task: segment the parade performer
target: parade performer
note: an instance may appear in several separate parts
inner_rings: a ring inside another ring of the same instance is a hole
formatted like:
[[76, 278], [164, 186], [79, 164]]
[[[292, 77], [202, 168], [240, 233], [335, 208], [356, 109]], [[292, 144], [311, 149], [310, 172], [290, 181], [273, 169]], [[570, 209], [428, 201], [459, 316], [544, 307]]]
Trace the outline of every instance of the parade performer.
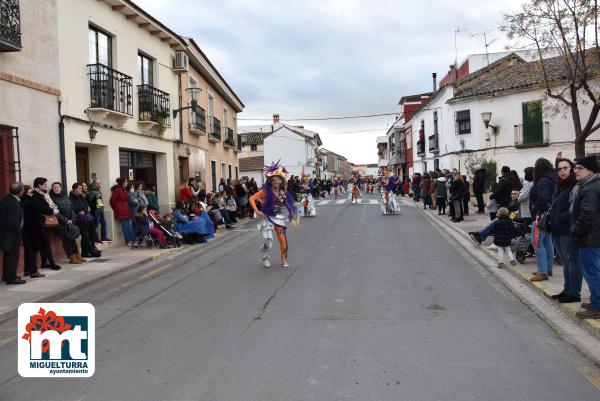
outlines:
[[388, 173], [388, 174], [384, 180], [385, 190], [382, 196], [382, 210], [383, 214], [398, 214], [400, 210], [400, 207], [396, 199], [394, 192], [396, 185], [397, 181], [396, 177], [392, 174]]
[[[261, 248], [263, 253], [262, 258], [264, 267], [271, 267], [271, 251], [273, 240], [273, 231], [277, 235], [280, 246], [281, 266], [285, 267], [289, 266], [287, 259], [288, 253], [288, 247], [286, 231], [286, 220], [282, 213], [283, 209], [287, 208], [289, 221], [298, 224], [298, 218], [292, 195], [286, 191], [284, 185], [288, 175], [287, 169], [277, 163], [272, 163], [270, 167], [265, 168], [266, 182], [260, 191], [250, 197], [249, 201], [254, 211], [261, 219], [258, 225], [258, 228], [264, 240], [263, 246]], [[256, 202], [261, 200], [262, 206], [260, 210], [257, 207]]]
[[303, 176], [302, 193], [302, 201], [303, 209], [302, 217], [312, 217], [316, 216], [316, 207], [315, 209], [312, 193], [314, 191], [314, 187], [311, 182], [309, 176]]
[[354, 171], [352, 181], [353, 185], [352, 192], [352, 202], [354, 202], [358, 203], [358, 199], [362, 196], [361, 195], [359, 187], [361, 183], [361, 180], [359, 175], [356, 171], [355, 173]]
[[334, 197], [337, 200], [340, 194], [341, 180], [340, 181], [339, 177], [334, 177], [333, 181]]

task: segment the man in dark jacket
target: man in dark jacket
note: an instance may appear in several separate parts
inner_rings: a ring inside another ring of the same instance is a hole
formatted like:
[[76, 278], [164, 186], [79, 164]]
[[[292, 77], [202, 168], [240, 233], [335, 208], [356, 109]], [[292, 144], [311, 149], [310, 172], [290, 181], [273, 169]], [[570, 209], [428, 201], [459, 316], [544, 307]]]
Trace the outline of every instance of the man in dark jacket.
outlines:
[[473, 186], [473, 191], [477, 200], [478, 209], [476, 213], [481, 214], [485, 213], [484, 207], [485, 207], [483, 198], [483, 194], [485, 189], [485, 176], [486, 170], [483, 168], [479, 168], [481, 169], [476, 170], [474, 175]]
[[91, 213], [94, 218], [96, 227], [100, 225], [101, 237], [101, 241], [111, 242], [111, 241], [107, 236], [107, 225], [104, 212], [104, 208], [103, 197], [101, 189], [101, 181], [95, 178], [89, 186], [89, 192], [87, 198]]
[[20, 201], [24, 188], [22, 183], [13, 183], [10, 187], [10, 193], [3, 198], [0, 202], [0, 247], [3, 251], [3, 279], [8, 284], [24, 284], [26, 281], [17, 276], [16, 273], [19, 261], [22, 229], [24, 216]]
[[583, 310], [576, 313], [579, 318], [600, 319], [600, 173], [600, 168], [595, 156], [589, 156], [576, 161], [575, 171], [576, 179], [578, 183], [573, 190], [571, 205], [572, 209], [570, 227], [571, 234], [578, 248], [578, 253], [581, 270], [590, 290], [590, 303], [581, 304]]
[[502, 175], [499, 179], [498, 185], [496, 190], [490, 194], [490, 199], [495, 199], [498, 204], [498, 207], [508, 207], [511, 200], [511, 191], [513, 186], [512, 181], [510, 177], [510, 168], [507, 166], [503, 166], [501, 170]]

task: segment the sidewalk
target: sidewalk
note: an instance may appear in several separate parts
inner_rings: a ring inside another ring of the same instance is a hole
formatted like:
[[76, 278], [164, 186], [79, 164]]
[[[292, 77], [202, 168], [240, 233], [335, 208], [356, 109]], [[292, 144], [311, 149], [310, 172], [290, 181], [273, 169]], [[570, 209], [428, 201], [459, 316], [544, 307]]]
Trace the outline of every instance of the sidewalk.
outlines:
[[[563, 289], [564, 282], [562, 265], [554, 264], [552, 271], [554, 275], [546, 281], [532, 283], [529, 279], [533, 273], [537, 270], [536, 258], [527, 258], [522, 265], [517, 262], [517, 266], [512, 266], [508, 265], [506, 270], [510, 271], [524, 282], [546, 296], [550, 301], [550, 296], [560, 293]], [[489, 214], [475, 214], [475, 209], [471, 208], [469, 216], [464, 216], [464, 221], [459, 223], [453, 223], [447, 215], [438, 216], [437, 211], [431, 210], [424, 210], [421, 202], [417, 203], [407, 198], [403, 198], [403, 205], [419, 207], [422, 212], [427, 213], [439, 224], [442, 224], [452, 228], [462, 236], [468, 238], [468, 232], [473, 231], [478, 231], [485, 227], [490, 221]], [[597, 336], [600, 337], [600, 321], [592, 319], [587, 319], [583, 320], [576, 317], [575, 312], [579, 311], [581, 303], [560, 304], [556, 302], [564, 311], [576, 321], [580, 323]], [[488, 237], [480, 247], [473, 243], [473, 247], [478, 248], [493, 258], [497, 258], [497, 250], [488, 250], [487, 247], [493, 243], [493, 237]], [[590, 291], [584, 279], [581, 294], [582, 302], [589, 302]]]
[[135, 268], [175, 253], [182, 256], [192, 251], [199, 250], [214, 242], [219, 242], [225, 240], [238, 230], [244, 230], [253, 225], [255, 220], [249, 219], [238, 220], [237, 227], [233, 230], [219, 230], [214, 239], [205, 244], [185, 245], [179, 248], [163, 249], [154, 248], [150, 249], [144, 248], [134, 249], [124, 246], [112, 246], [103, 250], [102, 258], [86, 258], [88, 262], [78, 265], [68, 264], [68, 260], [60, 260], [56, 262], [63, 268], [61, 270], [39, 269], [43, 273], [47, 275], [43, 278], [33, 279], [23, 277], [28, 283], [21, 285], [6, 285], [0, 284], [0, 323], [16, 316], [18, 308], [21, 303], [43, 302], [53, 302], [66, 295], [87, 287], [108, 276], [116, 274], [123, 270]]

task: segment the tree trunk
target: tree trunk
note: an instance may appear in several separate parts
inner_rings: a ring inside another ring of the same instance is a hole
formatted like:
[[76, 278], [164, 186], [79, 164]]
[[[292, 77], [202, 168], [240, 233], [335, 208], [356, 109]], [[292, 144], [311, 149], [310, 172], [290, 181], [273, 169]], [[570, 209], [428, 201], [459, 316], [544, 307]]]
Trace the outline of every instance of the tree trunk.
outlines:
[[575, 155], [576, 159], [580, 159], [584, 157], [585, 157], [585, 151], [586, 139], [585, 135], [581, 134], [579, 134], [575, 139]]

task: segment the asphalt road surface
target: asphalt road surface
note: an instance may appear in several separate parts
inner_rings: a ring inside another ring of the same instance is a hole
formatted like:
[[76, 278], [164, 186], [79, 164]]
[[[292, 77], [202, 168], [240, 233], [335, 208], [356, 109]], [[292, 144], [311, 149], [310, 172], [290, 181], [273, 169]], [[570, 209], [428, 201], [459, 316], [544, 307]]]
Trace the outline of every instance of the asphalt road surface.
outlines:
[[[0, 348], [0, 400], [200, 400], [205, 401], [396, 400], [600, 400], [600, 392], [582, 373], [594, 368], [512, 295], [461, 252], [415, 207], [404, 207], [400, 216], [382, 216], [377, 205], [332, 204], [318, 208], [318, 217], [303, 219], [299, 229], [289, 229], [291, 267], [264, 269], [259, 262], [260, 239], [257, 231], [241, 231], [224, 244], [212, 244], [191, 259], [165, 259], [145, 268], [123, 273], [62, 300], [66, 302], [92, 302], [97, 315], [96, 374], [90, 379], [25, 379], [17, 375], [16, 341]], [[15, 320], [0, 326], [3, 334], [16, 330]]]

